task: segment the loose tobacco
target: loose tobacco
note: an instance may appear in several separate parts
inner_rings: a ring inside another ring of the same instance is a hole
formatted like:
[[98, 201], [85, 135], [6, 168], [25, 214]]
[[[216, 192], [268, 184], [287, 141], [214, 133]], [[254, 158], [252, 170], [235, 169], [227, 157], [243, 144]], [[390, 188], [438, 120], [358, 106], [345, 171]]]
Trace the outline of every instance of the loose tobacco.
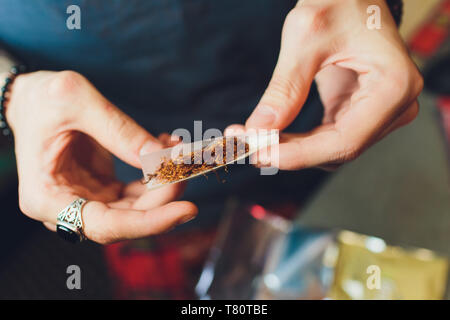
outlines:
[[148, 183], [155, 180], [159, 183], [169, 183], [185, 179], [197, 174], [201, 174], [232, 162], [249, 152], [249, 144], [242, 139], [237, 137], [230, 137], [228, 138], [223, 138], [199, 150], [191, 152], [188, 156], [181, 155], [174, 159], [168, 159], [164, 158], [158, 169], [152, 174], [148, 174], [144, 183]]

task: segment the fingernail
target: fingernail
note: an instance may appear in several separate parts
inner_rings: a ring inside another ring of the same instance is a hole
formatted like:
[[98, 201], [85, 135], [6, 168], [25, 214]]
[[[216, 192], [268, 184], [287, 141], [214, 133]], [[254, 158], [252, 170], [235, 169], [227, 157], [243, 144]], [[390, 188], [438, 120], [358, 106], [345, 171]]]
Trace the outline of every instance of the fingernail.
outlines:
[[245, 132], [246, 131], [242, 128], [229, 128], [225, 130], [224, 135], [227, 136], [232, 136], [243, 135]]
[[266, 105], [262, 105], [258, 106], [250, 117], [247, 123], [247, 126], [254, 127], [263, 127], [272, 125], [275, 122], [276, 118], [276, 114], [274, 110], [270, 107]]
[[179, 225], [186, 223], [194, 219], [196, 217], [194, 216], [186, 216], [188, 217], [184, 217], [180, 220]]
[[141, 147], [140, 151], [140, 155], [144, 155], [148, 153], [152, 152], [158, 149], [158, 144], [154, 143], [156, 142], [148, 141]]

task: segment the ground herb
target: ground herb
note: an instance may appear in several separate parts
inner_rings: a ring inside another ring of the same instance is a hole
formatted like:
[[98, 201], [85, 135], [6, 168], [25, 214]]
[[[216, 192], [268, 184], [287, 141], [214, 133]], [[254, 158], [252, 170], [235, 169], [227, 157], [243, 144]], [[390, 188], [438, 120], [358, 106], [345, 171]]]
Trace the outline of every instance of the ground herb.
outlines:
[[[156, 180], [160, 183], [168, 183], [188, 178], [193, 175], [199, 174], [221, 166], [225, 164], [236, 160], [243, 155], [249, 153], [249, 147], [248, 143], [237, 137], [232, 138], [223, 138], [200, 150], [195, 151], [186, 156], [182, 155], [175, 159], [162, 159], [162, 162], [158, 169], [152, 174], [148, 174], [144, 183], [148, 183], [151, 181]], [[232, 159], [228, 159], [226, 158], [231, 155]], [[216, 154], [217, 150], [223, 151]]]

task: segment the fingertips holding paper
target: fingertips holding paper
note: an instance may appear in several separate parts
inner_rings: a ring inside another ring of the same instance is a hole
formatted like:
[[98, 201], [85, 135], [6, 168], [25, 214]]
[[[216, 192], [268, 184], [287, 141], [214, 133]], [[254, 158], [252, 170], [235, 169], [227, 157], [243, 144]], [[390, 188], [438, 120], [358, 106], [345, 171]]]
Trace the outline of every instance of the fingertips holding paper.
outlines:
[[173, 147], [180, 143], [182, 141], [181, 137], [178, 136], [173, 134], [165, 133], [163, 133], [158, 136], [159, 141], [167, 148], [169, 147]]
[[232, 124], [226, 128], [224, 132], [224, 136], [233, 136], [244, 135], [246, 131], [245, 126], [240, 124]]

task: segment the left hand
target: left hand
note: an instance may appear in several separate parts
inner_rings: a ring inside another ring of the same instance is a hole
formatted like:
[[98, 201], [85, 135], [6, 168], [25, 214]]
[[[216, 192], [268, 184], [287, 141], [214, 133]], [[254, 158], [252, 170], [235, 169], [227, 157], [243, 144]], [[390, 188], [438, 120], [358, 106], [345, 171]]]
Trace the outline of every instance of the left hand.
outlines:
[[[293, 170], [316, 166], [332, 169], [359, 156], [363, 151], [396, 129], [412, 121], [418, 113], [417, 98], [423, 87], [422, 77], [409, 56], [385, 1], [381, 0], [305, 0], [288, 14], [283, 28], [280, 54], [273, 76], [265, 93], [254, 111], [245, 124], [245, 128], [285, 129], [298, 115], [308, 95], [311, 84], [315, 79], [324, 107], [324, 116], [322, 124], [311, 132], [299, 134], [280, 134], [279, 157], [278, 167], [282, 169]], [[381, 29], [370, 30], [366, 25], [368, 5], [377, 4], [381, 10]], [[259, 155], [258, 162], [266, 165], [270, 163], [269, 156]]]

